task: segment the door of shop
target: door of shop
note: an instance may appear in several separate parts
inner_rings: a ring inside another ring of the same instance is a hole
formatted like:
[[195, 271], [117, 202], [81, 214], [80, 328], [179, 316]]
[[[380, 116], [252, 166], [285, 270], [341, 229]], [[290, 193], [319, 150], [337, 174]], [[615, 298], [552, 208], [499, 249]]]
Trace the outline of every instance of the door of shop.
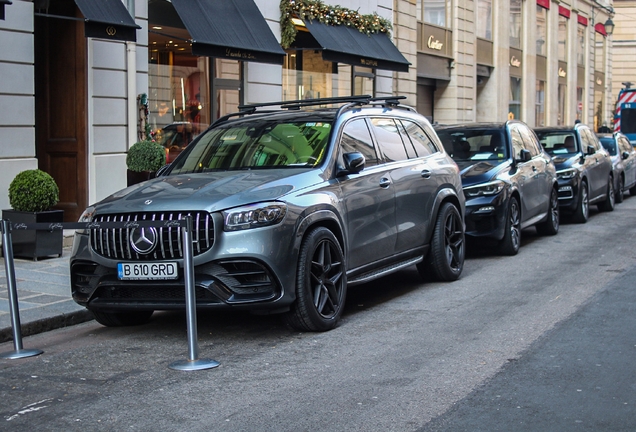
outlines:
[[[77, 221], [87, 204], [87, 62], [86, 43], [83, 20], [74, 20], [35, 16], [35, 60], [36, 152], [39, 168], [49, 173], [56, 181], [60, 190], [60, 200], [56, 208], [64, 210], [64, 221]], [[48, 14], [81, 17], [73, 0], [51, 2]]]

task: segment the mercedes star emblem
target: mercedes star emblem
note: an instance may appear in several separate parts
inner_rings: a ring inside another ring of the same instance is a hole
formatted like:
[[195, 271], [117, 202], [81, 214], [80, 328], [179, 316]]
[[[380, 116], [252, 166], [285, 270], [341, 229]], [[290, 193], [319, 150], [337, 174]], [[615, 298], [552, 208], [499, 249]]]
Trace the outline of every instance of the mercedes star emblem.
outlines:
[[130, 233], [129, 241], [131, 246], [137, 253], [142, 254], [149, 254], [155, 249], [157, 241], [158, 236], [157, 231], [154, 227], [140, 227], [138, 228], [134, 228]]

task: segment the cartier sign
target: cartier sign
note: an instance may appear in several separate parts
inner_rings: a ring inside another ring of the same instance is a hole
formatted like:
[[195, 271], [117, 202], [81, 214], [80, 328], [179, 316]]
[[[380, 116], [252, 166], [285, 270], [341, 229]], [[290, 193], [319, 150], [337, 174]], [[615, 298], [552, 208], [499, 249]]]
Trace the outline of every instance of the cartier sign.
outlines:
[[519, 68], [521, 65], [521, 61], [514, 56], [512, 56], [510, 60], [510, 64], [512, 67]]
[[433, 35], [431, 35], [428, 39], [427, 44], [428, 48], [436, 50], [441, 51], [443, 47], [443, 43], [440, 41], [435, 39]]

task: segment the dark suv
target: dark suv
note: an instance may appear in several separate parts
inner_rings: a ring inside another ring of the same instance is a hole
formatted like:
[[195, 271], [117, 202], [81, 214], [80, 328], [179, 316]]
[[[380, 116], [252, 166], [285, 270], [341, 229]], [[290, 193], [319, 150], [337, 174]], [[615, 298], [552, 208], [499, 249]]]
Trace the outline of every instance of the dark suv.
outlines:
[[521, 229], [535, 225], [540, 233], [551, 235], [557, 234], [559, 227], [559, 215], [556, 171], [549, 155], [543, 151], [536, 136], [525, 123], [518, 121], [508, 121], [504, 123], [478, 123], [436, 127], [436, 131], [446, 150], [460, 167], [464, 194], [466, 198], [466, 236], [493, 238], [498, 241], [500, 252], [507, 255], [516, 255], [520, 247]]
[[[415, 264], [422, 275], [449, 282], [460, 277], [464, 262], [464, 201], [458, 167], [447, 154], [427, 120], [413, 110], [399, 104], [399, 98], [381, 99], [364, 96], [273, 103], [240, 107], [241, 112], [221, 118], [183, 150], [175, 160], [154, 179], [122, 190], [87, 209], [80, 220], [97, 222], [181, 219], [190, 214], [194, 221], [193, 244], [197, 308], [236, 308], [262, 313], [281, 313], [293, 328], [310, 331], [333, 329], [342, 313], [348, 285], [369, 281]], [[148, 321], [154, 310], [185, 309], [183, 262], [179, 233], [171, 228], [104, 229], [77, 232], [70, 261], [73, 300], [93, 311], [98, 322], [108, 326], [134, 325]], [[172, 279], [166, 273], [155, 277], [131, 276], [154, 264], [177, 270]]]
[[571, 213], [575, 222], [584, 223], [589, 219], [589, 204], [597, 204], [599, 209], [603, 211], [613, 211], [615, 203], [614, 183], [612, 162], [609, 153], [605, 150], [589, 127], [583, 124], [577, 124], [572, 127], [548, 127], [534, 128], [542, 145], [548, 153], [552, 155], [557, 171], [559, 186], [559, 200], [560, 208], [563, 212]]

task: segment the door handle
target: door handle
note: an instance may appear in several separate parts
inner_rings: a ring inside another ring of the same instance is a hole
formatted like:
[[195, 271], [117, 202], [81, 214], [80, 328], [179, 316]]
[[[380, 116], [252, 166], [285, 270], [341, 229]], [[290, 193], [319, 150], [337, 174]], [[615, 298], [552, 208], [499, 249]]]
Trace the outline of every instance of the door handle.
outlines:
[[431, 173], [430, 170], [426, 169], [425, 169], [421, 171], [421, 176], [426, 179], [429, 179], [431, 177]]
[[380, 179], [380, 184], [379, 182], [380, 187], [384, 188], [388, 188], [390, 186], [391, 182], [388, 178], [385, 177]]

